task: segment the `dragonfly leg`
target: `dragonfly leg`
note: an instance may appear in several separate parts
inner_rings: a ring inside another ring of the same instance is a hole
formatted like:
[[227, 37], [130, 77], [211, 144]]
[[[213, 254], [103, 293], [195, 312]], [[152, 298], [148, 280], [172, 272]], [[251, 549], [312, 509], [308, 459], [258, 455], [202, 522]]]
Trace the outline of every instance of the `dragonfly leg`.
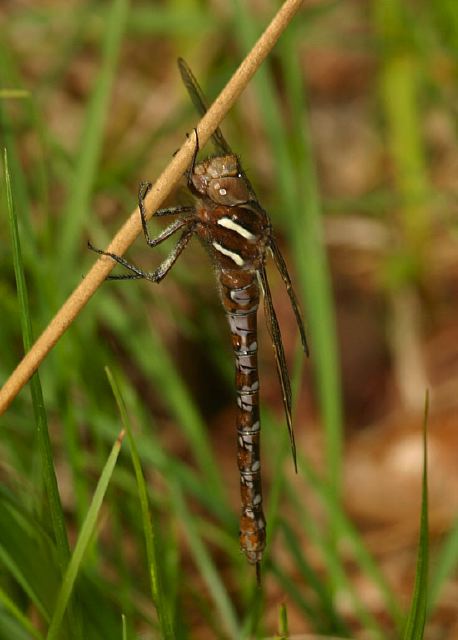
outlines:
[[187, 225], [176, 245], [167, 257], [154, 272], [148, 272], [130, 263], [121, 256], [96, 248], [88, 241], [88, 247], [93, 251], [101, 255], [107, 256], [125, 268], [132, 272], [131, 274], [124, 274], [108, 276], [107, 280], [121, 280], [144, 279], [154, 282], [158, 282], [162, 280], [171, 268], [187, 244], [194, 231], [194, 225], [190, 225], [189, 220], [178, 220], [162, 232], [155, 240], [156, 245], [163, 241], [183, 226]]
[[105, 251], [96, 247], [88, 240], [88, 248], [98, 254], [110, 257], [113, 260], [133, 272], [133, 274], [127, 274], [121, 275], [107, 276], [106, 280], [125, 280], [138, 279], [145, 278], [147, 274], [142, 270], [134, 265], [133, 265], [120, 256], [110, 252]]
[[[147, 226], [145, 199], [152, 186], [151, 182], [142, 182], [139, 187], [138, 198], [138, 203], [143, 231], [147, 244], [152, 247], [156, 246], [158, 244], [157, 239], [153, 239], [150, 235]], [[154, 214], [155, 217], [160, 216], [164, 216], [195, 212], [195, 207], [191, 206], [177, 206], [173, 207], [165, 208], [157, 210]]]
[[[153, 247], [158, 245], [172, 235], [178, 230], [184, 226], [188, 226], [190, 223], [190, 219], [180, 219], [175, 221], [165, 229], [154, 239], [148, 236], [148, 244]], [[127, 268], [135, 267], [130, 270], [137, 270], [138, 272], [143, 271], [132, 265], [131, 265], [122, 257], [110, 252], [106, 252], [93, 246], [92, 243], [88, 242], [88, 247], [95, 252], [101, 255], [106, 255]], [[109, 279], [126, 279], [116, 276], [109, 276]], [[137, 277], [145, 277], [139, 275]]]
[[194, 233], [195, 225], [193, 224], [184, 230], [179, 240], [171, 252], [154, 273], [154, 282], [160, 282], [165, 277], [176, 261], [188, 243]]

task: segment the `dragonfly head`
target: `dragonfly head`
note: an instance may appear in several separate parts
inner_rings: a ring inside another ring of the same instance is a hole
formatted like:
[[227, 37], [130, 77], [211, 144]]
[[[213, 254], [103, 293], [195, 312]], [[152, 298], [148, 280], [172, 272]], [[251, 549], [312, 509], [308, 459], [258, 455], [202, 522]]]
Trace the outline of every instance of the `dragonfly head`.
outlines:
[[210, 158], [197, 165], [192, 176], [192, 182], [197, 191], [201, 194], [206, 196], [216, 204], [227, 206], [234, 206], [246, 203], [252, 198], [246, 181], [241, 173], [237, 157], [232, 155]]

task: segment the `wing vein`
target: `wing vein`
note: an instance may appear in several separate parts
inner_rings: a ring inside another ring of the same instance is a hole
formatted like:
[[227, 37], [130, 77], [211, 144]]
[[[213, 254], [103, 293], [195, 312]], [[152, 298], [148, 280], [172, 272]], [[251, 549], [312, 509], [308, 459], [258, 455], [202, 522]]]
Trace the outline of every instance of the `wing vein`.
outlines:
[[297, 473], [296, 447], [292, 422], [292, 398], [290, 381], [286, 363], [286, 359], [284, 351], [279, 324], [273, 304], [270, 290], [264, 265], [259, 270], [259, 274], [260, 282], [264, 297], [264, 306], [268, 330], [272, 340], [272, 344], [275, 358], [277, 371], [280, 383], [291, 447], [294, 466]]

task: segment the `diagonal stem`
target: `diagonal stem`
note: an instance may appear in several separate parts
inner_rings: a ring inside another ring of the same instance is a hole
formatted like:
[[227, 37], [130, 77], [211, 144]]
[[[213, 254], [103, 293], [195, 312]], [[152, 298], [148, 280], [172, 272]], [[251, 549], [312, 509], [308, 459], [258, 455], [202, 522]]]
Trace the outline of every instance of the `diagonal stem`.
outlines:
[[[0, 390], [0, 415], [3, 413], [65, 331], [72, 323], [113, 268], [113, 261], [101, 255], [80, 284], [69, 297], [19, 364]], [[282, 33], [303, 3], [308, 7], [320, 2], [320, 0], [286, 0], [208, 111], [199, 123], [196, 129], [199, 141], [202, 146], [206, 143], [271, 50]], [[149, 192], [145, 200], [146, 209], [150, 212], [156, 211], [171, 192], [189, 165], [193, 156], [195, 141], [194, 136], [190, 136], [159, 177]], [[122, 255], [142, 230], [139, 211], [136, 207], [107, 248], [108, 252]]]

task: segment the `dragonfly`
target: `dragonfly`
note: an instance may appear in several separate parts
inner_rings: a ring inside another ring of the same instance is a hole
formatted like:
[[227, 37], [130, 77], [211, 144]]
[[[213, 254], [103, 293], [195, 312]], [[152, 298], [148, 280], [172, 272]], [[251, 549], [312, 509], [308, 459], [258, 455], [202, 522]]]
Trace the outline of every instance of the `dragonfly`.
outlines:
[[[194, 130], [196, 141], [191, 165], [186, 173], [187, 187], [196, 200], [193, 206], [176, 206], [157, 210], [152, 217], [173, 216], [175, 220], [156, 237], [150, 235], [146, 219], [145, 198], [151, 187], [151, 183], [142, 183], [139, 189], [138, 202], [143, 232], [147, 245], [154, 248], [181, 230], [180, 236], [175, 246], [156, 270], [148, 272], [130, 263], [122, 257], [96, 248], [89, 242], [89, 247], [99, 254], [107, 256], [128, 270], [128, 273], [108, 276], [110, 280], [125, 280], [144, 279], [157, 284], [167, 275], [192, 237], [196, 235], [206, 248], [214, 265], [221, 301], [229, 323], [235, 363], [237, 454], [240, 482], [241, 508], [239, 537], [241, 549], [250, 564], [255, 565], [258, 582], [260, 581], [260, 565], [266, 545], [266, 520], [263, 510], [260, 451], [260, 420], [257, 313], [262, 292], [266, 322], [272, 343], [282, 395], [294, 466], [297, 473], [296, 449], [292, 421], [292, 396], [283, 343], [266, 272], [266, 257], [271, 255], [285, 285], [298, 327], [304, 352], [307, 356], [309, 352], [302, 316], [285, 261], [274, 236], [268, 214], [261, 206], [237, 156], [226, 141], [219, 127], [211, 136], [216, 153], [198, 163], [199, 144], [197, 130]], [[206, 99], [192, 71], [183, 59], [179, 57], [178, 66], [183, 82], [198, 113], [202, 116], [207, 112]]]

